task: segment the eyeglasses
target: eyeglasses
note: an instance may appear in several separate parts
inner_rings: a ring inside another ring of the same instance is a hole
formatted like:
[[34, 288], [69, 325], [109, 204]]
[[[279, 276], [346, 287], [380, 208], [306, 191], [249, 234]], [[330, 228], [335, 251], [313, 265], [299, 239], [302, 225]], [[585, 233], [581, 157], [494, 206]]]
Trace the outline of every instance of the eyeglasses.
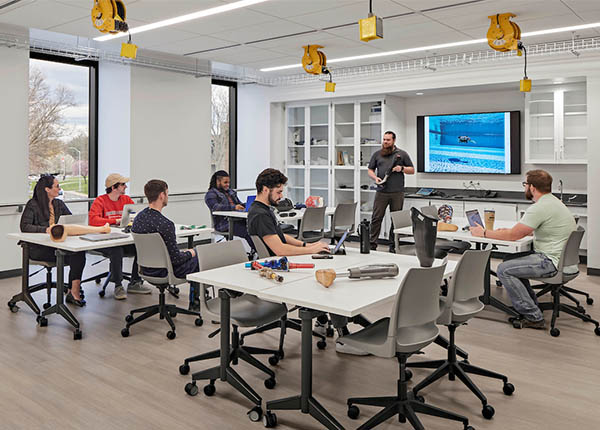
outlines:
[[285, 213], [280, 213], [279, 216], [282, 217], [292, 217], [297, 215], [296, 212], [283, 212]]
[[524, 187], [528, 185], [529, 185], [531, 184], [525, 181], [523, 182], [522, 183], [523, 188]]

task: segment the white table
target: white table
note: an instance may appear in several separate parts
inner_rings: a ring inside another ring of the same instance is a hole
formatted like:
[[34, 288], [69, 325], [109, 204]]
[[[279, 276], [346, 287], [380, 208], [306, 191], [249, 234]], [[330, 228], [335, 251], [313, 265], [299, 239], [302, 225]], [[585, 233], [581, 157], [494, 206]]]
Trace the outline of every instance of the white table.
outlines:
[[[84, 240], [77, 236], [68, 236], [64, 242], [55, 242], [51, 240], [49, 234], [43, 233], [10, 233], [7, 237], [19, 241], [22, 247], [22, 290], [7, 303], [13, 312], [19, 309], [16, 303], [23, 300], [34, 312], [40, 325], [47, 325], [47, 316], [55, 313], [60, 315], [75, 328], [74, 339], [81, 339], [82, 335], [79, 322], [64, 303], [63, 287], [64, 283], [64, 258], [66, 254], [134, 244], [133, 236], [127, 233], [127, 237], [95, 242]], [[29, 244], [42, 245], [55, 249], [57, 273], [56, 304], [41, 312], [29, 290]], [[199, 235], [209, 238], [213, 228], [180, 229], [181, 225], [176, 225], [176, 237], [188, 237], [188, 244], [193, 243], [193, 237]], [[121, 232], [120, 228], [111, 228], [111, 232]]]
[[[211, 214], [215, 216], [220, 216], [227, 217], [229, 222], [229, 227], [228, 240], [233, 240], [233, 232], [235, 219], [247, 219], [249, 213], [245, 211], [216, 211]], [[295, 212], [294, 216], [282, 216], [275, 210], [274, 212], [279, 222], [294, 221], [299, 221], [302, 219], [305, 209], [297, 209], [299, 210], [294, 209], [288, 212]], [[335, 207], [326, 207], [325, 216], [332, 216], [335, 212]]]
[[[302, 323], [301, 382], [301, 393], [296, 396], [267, 402], [267, 410], [299, 410], [303, 413], [309, 414], [327, 428], [333, 430], [343, 430], [342, 425], [312, 396], [312, 319], [324, 312], [330, 312], [350, 317], [357, 315], [369, 307], [393, 300], [404, 277], [410, 268], [420, 266], [417, 257], [371, 251], [371, 254], [360, 254], [357, 249], [347, 249], [347, 256], [336, 256], [331, 260], [313, 260], [308, 256], [289, 257], [291, 262], [315, 262], [315, 269], [295, 269], [287, 273], [283, 273], [284, 281], [279, 283], [261, 278], [242, 263], [188, 275], [187, 280], [213, 285], [220, 289], [219, 294], [221, 302], [221, 361], [219, 366], [194, 373], [193, 381], [204, 379], [214, 380], [219, 379], [230, 384], [259, 407], [262, 401], [261, 397], [229, 366], [230, 331], [229, 306], [229, 295], [225, 289], [252, 294], [264, 300], [301, 306], [299, 313]], [[333, 268], [337, 271], [343, 271], [349, 267], [392, 262], [398, 264], [400, 272], [397, 278], [374, 280], [352, 280], [345, 278], [337, 279], [329, 288], [325, 288], [316, 281], [314, 273], [319, 268]], [[450, 276], [454, 270], [456, 262], [448, 262], [444, 276]], [[442, 264], [443, 260], [435, 260], [434, 266]]]
[[[446, 231], [437, 231], [437, 238], [453, 240], [458, 240], [475, 243], [477, 249], [483, 249], [490, 245], [497, 245], [505, 247], [506, 250], [511, 250], [515, 252], [523, 252], [531, 250], [533, 242], [533, 236], [527, 236], [516, 241], [501, 240], [481, 237], [476, 237], [471, 234], [469, 230], [462, 230], [462, 227], [468, 225], [468, 220], [465, 218], [458, 218], [454, 217], [452, 223], [459, 226], [458, 230], [454, 232]], [[512, 316], [518, 316], [516, 311], [491, 295], [490, 280], [491, 273], [489, 260], [486, 269], [486, 275], [484, 279], [484, 295], [479, 297], [485, 305], [490, 305]], [[494, 229], [507, 228], [512, 228], [515, 224], [515, 222], [496, 220], [494, 224]], [[393, 231], [396, 236], [403, 235], [413, 236], [412, 226], [395, 229]]]

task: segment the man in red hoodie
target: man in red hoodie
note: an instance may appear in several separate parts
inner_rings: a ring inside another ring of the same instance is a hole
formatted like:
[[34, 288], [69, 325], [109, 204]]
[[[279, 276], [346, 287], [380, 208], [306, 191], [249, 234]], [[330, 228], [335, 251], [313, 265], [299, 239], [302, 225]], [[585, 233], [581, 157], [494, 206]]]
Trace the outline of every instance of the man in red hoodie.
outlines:
[[[88, 222], [90, 226], [101, 226], [107, 224], [119, 226], [120, 224], [125, 204], [134, 204], [134, 201], [125, 193], [129, 179], [117, 173], [112, 173], [105, 179], [106, 194], [97, 197], [94, 201], [89, 211], [89, 217]], [[134, 256], [131, 278], [127, 289], [127, 293], [139, 294], [151, 294], [151, 289], [145, 286], [138, 273], [137, 259], [134, 245], [128, 245], [120, 247], [112, 247], [99, 250], [110, 259], [110, 271], [111, 281], [115, 283], [114, 298], [118, 300], [126, 299], [127, 295], [122, 285], [123, 277], [122, 261], [124, 256]]]

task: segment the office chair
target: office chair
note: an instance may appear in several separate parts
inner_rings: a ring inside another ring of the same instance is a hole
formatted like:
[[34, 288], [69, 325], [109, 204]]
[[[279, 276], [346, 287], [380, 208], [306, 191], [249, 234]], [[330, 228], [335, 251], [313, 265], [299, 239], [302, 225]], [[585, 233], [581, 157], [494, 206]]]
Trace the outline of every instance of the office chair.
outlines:
[[[289, 310], [286, 309], [286, 313], [278, 320], [271, 321], [266, 324], [257, 327], [241, 334], [240, 339], [240, 344], [243, 345], [245, 337], [251, 335], [265, 332], [274, 329], [280, 329], [280, 333], [279, 344], [277, 353], [268, 358], [271, 365], [276, 365], [280, 359], [284, 359], [284, 355], [283, 345], [287, 329], [292, 329], [301, 332], [301, 321], [298, 319], [288, 318], [287, 314], [300, 308], [297, 306]], [[251, 238], [255, 246], [259, 259], [268, 258], [270, 257], [268, 250], [260, 237], [252, 234]], [[317, 344], [320, 349], [326, 348], [326, 340], [324, 336], [313, 331], [313, 336], [317, 337], [320, 339]]]
[[[560, 336], [560, 330], [555, 327], [557, 317], [559, 316], [560, 312], [564, 312], [580, 319], [585, 322], [592, 322], [595, 326], [594, 333], [600, 337], [600, 331], [599, 322], [590, 317], [581, 306], [575, 307], [560, 302], [561, 295], [569, 298], [569, 292], [565, 290], [565, 284], [576, 278], [579, 274], [579, 269], [573, 272], [565, 271], [565, 268], [579, 265], [579, 249], [582, 238], [585, 232], [583, 228], [579, 227], [571, 233], [562, 251], [556, 275], [550, 278], [537, 278], [533, 280], [543, 282], [543, 288], [536, 294], [539, 298], [547, 293], [551, 293], [553, 301], [538, 304], [541, 310], [552, 310], [551, 326], [550, 334], [554, 337]], [[513, 325], [518, 328], [519, 319], [512, 319]]]
[[378, 321], [359, 331], [341, 338], [342, 342], [379, 357], [391, 358], [396, 357], [399, 364], [399, 378], [397, 384], [397, 392], [396, 396], [351, 398], [347, 399], [348, 415], [352, 420], [358, 418], [360, 411], [356, 404], [383, 407], [383, 409], [359, 427], [359, 430], [368, 430], [382, 423], [396, 414], [400, 422], [409, 421], [415, 430], [420, 430], [424, 428], [416, 414], [424, 414], [462, 422], [465, 430], [472, 430], [466, 417], [426, 404], [422, 397], [418, 397], [407, 388], [407, 382], [410, 377], [410, 371], [405, 368], [407, 359], [434, 341], [440, 332], [435, 322], [440, 313], [439, 302], [439, 287], [446, 265], [431, 268], [410, 268], [403, 279], [396, 295], [391, 315]]
[[[172, 319], [178, 314], [192, 315], [197, 317], [195, 321], [195, 326], [201, 326], [203, 323], [200, 313], [178, 307], [173, 304], [167, 304], [165, 298], [165, 292], [169, 286], [182, 284], [187, 282], [187, 279], [178, 278], [174, 275], [172, 266], [168, 251], [160, 234], [159, 233], [143, 234], [132, 233], [138, 257], [138, 264], [141, 278], [159, 289], [159, 304], [131, 310], [125, 319], [126, 323], [125, 328], [121, 332], [122, 337], [128, 337], [130, 333], [129, 328], [133, 325], [146, 319], [154, 315], [158, 314], [160, 319], [166, 319], [171, 329], [167, 334], [167, 338], [171, 340], [176, 337], [175, 329], [175, 325]], [[167, 273], [163, 277], [144, 275], [142, 268], [165, 269]], [[132, 317], [136, 313], [143, 313], [137, 317]]]
[[441, 315], [437, 319], [437, 323], [447, 325], [450, 335], [447, 360], [440, 360], [408, 363], [407, 366], [413, 368], [431, 368], [437, 370], [413, 387], [413, 392], [415, 396], [423, 389], [447, 374], [450, 380], [454, 380], [456, 376], [479, 398], [483, 405], [482, 414], [486, 419], [491, 419], [495, 412], [494, 408], [487, 403], [487, 398], [467, 375], [468, 373], [503, 380], [503, 393], [510, 396], [514, 391], [514, 386], [508, 382], [508, 378], [504, 375], [471, 365], [468, 361], [458, 361], [456, 355], [455, 332], [458, 327], [466, 323], [483, 309], [484, 305], [479, 299], [484, 289], [484, 279], [486, 266], [491, 254], [491, 250], [483, 251], [466, 251], [457, 264], [450, 283], [447, 296], [439, 298], [441, 311]]
[[335, 239], [341, 238], [345, 231], [349, 228], [349, 234], [353, 234], [356, 228], [355, 224], [356, 216], [356, 210], [357, 202], [352, 203], [339, 203], [336, 207], [332, 221], [331, 229], [324, 234], [324, 237], [331, 239], [331, 244], [335, 244]]
[[312, 243], [321, 240], [324, 236], [325, 212], [327, 207], [322, 207], [318, 208], [306, 208], [301, 221], [297, 239], [305, 242]]
[[[261, 348], [241, 346], [238, 327], [256, 327], [279, 319], [286, 315], [287, 311], [286, 305], [263, 301], [252, 295], [233, 293], [230, 302], [230, 313], [231, 323], [233, 327], [229, 362], [235, 365], [241, 359], [269, 376], [264, 383], [266, 388], [273, 389], [276, 383], [274, 372], [252, 355], [254, 354], [268, 354], [277, 355], [277, 351]], [[200, 271], [204, 271], [235, 264], [247, 262], [247, 256], [240, 241], [227, 241], [227, 242], [204, 245], [197, 248]], [[220, 308], [221, 302], [220, 298], [208, 299], [206, 293], [206, 285], [201, 283], [200, 288], [201, 309], [204, 314], [214, 319], [220, 319]], [[182, 375], [188, 374], [190, 370], [189, 363], [214, 358], [220, 357], [220, 349], [205, 353], [185, 359], [179, 370]], [[202, 373], [192, 375], [192, 383], [185, 391], [192, 395], [198, 391], [191, 388], [197, 379], [209, 379], [198, 376]], [[215, 391], [214, 385], [215, 381], [211, 379], [209, 384], [204, 389], [205, 394], [212, 395]], [[221, 329], [219, 329], [208, 336], [215, 336]]]

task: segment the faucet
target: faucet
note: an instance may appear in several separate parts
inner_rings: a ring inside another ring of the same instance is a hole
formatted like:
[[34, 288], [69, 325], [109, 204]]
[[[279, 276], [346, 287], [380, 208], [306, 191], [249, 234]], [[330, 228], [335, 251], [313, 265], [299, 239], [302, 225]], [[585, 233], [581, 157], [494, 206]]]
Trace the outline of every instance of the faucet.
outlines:
[[560, 199], [561, 203], [563, 200], [563, 183], [562, 179], [559, 179], [559, 185]]

